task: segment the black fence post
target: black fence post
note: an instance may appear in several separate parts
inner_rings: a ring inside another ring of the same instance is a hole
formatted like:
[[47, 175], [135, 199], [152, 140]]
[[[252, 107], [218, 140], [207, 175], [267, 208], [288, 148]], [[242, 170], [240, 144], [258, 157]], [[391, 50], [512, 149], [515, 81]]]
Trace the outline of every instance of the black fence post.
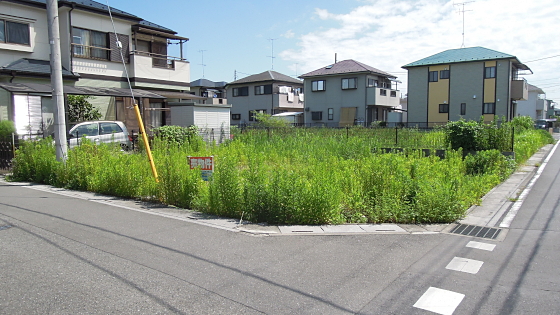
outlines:
[[398, 127], [395, 127], [395, 146], [398, 146]]
[[349, 138], [349, 128], [350, 127], [346, 126], [346, 134], [348, 140]]
[[512, 130], [511, 145], [511, 151], [514, 152], [514, 144], [515, 132], [515, 128], [516, 127], [512, 126]]

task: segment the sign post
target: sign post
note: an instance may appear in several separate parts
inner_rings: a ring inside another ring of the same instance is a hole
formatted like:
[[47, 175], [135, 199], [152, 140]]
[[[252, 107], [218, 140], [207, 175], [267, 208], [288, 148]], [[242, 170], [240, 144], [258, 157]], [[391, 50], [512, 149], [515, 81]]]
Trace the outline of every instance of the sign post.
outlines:
[[189, 166], [190, 164], [190, 169], [193, 169], [200, 168], [201, 172], [202, 178], [204, 181], [208, 181], [211, 179], [214, 169], [214, 165], [213, 156], [207, 157], [194, 157], [188, 156]]

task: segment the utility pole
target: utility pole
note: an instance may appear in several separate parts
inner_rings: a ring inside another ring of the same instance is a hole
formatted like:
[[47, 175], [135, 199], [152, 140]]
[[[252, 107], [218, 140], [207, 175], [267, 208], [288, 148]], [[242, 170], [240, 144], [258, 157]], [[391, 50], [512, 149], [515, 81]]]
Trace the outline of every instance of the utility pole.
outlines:
[[59, 23], [58, 10], [58, 0], [47, 0], [47, 7], [48, 31], [50, 47], [51, 84], [52, 90], [52, 96], [54, 103], [54, 127], [56, 154], [57, 161], [65, 162], [67, 158], [67, 142], [65, 117], [64, 100], [61, 56]]

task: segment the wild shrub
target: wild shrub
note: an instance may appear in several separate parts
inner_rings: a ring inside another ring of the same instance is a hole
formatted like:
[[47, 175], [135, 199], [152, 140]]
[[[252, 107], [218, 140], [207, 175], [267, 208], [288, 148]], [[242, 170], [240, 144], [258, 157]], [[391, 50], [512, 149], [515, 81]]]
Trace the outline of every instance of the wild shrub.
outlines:
[[467, 121], [463, 119], [447, 123], [446, 127], [447, 133], [447, 140], [453, 150], [457, 150], [461, 148], [465, 151], [476, 151], [481, 149], [481, 135], [483, 128], [479, 122], [475, 121]]
[[58, 173], [61, 167], [56, 159], [55, 147], [52, 138], [46, 138], [36, 141], [24, 141], [20, 148], [16, 150], [14, 159], [13, 160], [13, 172], [9, 179], [19, 181], [28, 181], [56, 185]]
[[16, 130], [14, 122], [9, 120], [0, 120], [0, 139], [3, 138], [11, 136], [14, 133], [16, 133]]
[[470, 154], [465, 157], [466, 173], [469, 175], [497, 174], [500, 180], [505, 180], [516, 169], [516, 165], [514, 160], [505, 156], [498, 150], [488, 150], [484, 151], [481, 151], [475, 154]]
[[205, 144], [202, 138], [199, 134], [198, 128], [195, 126], [183, 127], [179, 126], [167, 125], [162, 127], [154, 128], [153, 130], [155, 137], [159, 139], [165, 143], [169, 145], [178, 146], [188, 145], [192, 147], [196, 150], [201, 149], [199, 148]]

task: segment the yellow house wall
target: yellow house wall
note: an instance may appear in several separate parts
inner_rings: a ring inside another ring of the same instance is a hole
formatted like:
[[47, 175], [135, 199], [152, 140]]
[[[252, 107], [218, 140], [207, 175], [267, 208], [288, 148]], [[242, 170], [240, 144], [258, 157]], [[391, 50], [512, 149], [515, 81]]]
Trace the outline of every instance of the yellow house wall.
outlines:
[[438, 82], [429, 82], [428, 91], [428, 122], [447, 122], [449, 118], [449, 113], [439, 113], [439, 104], [449, 104], [449, 79], [439, 79], [439, 71], [444, 70], [449, 70], [449, 65], [438, 65], [429, 67], [429, 71], [438, 71]]
[[[490, 78], [488, 79], [484, 79], [484, 93], [483, 102], [486, 103], [496, 103], [496, 78]], [[491, 121], [493, 120], [495, 115], [491, 114], [484, 114], [484, 121]], [[485, 67], [494, 67], [498, 64], [497, 63], [496, 61], [489, 61], [485, 62]]]

